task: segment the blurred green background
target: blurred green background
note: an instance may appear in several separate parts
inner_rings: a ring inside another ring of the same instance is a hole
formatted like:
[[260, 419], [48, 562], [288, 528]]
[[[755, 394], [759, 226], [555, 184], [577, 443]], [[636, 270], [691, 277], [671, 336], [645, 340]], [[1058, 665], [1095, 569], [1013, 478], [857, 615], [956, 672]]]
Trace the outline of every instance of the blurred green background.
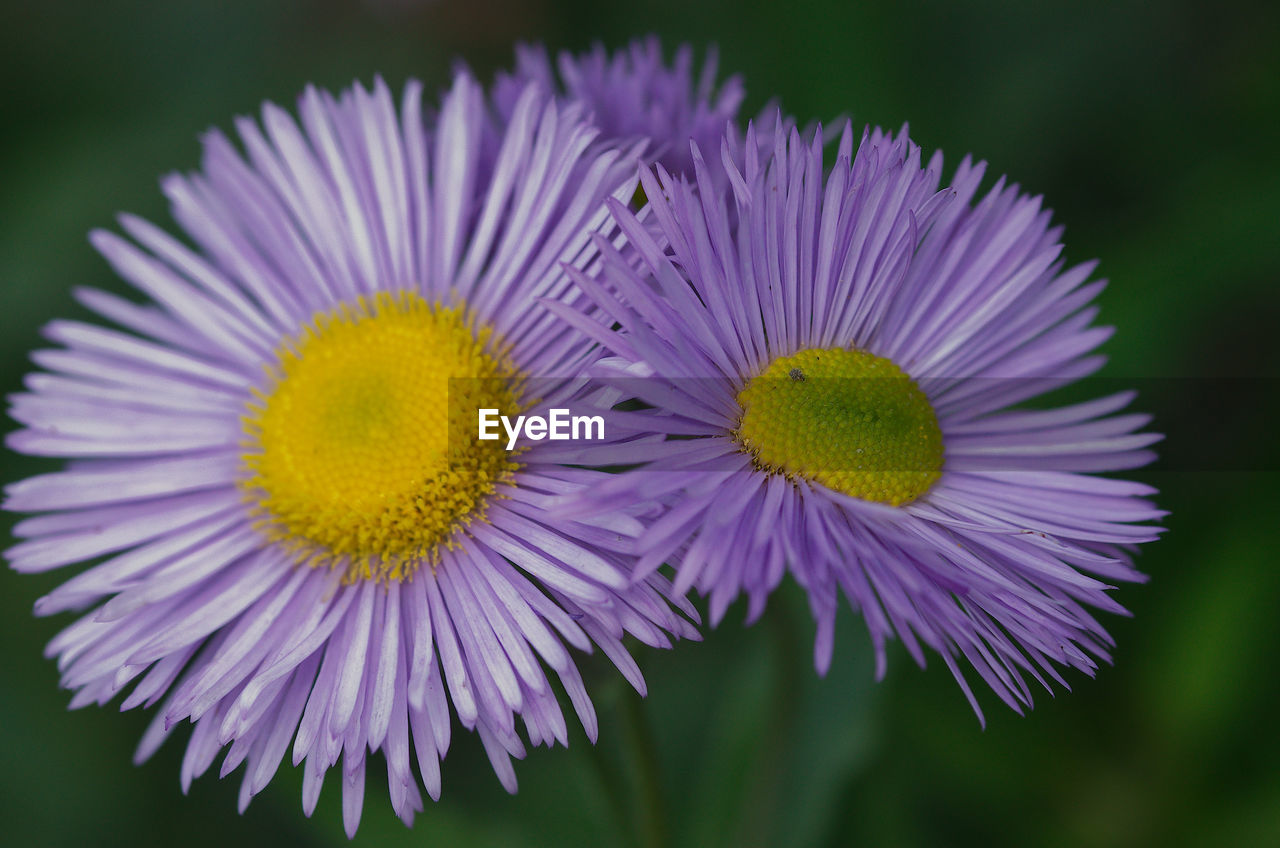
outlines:
[[[751, 113], [774, 95], [801, 120], [850, 114], [859, 122], [910, 126], [925, 149], [945, 148], [951, 164], [971, 150], [1047, 199], [1067, 228], [1068, 259], [1102, 258], [1102, 319], [1119, 327], [1106, 374], [1121, 378], [1178, 377], [1144, 399], [1176, 460], [1140, 475], [1161, 488], [1170, 533], [1139, 556], [1151, 584], [1118, 590], [1133, 619], [1109, 619], [1118, 661], [1020, 718], [984, 693], [989, 726], [982, 730], [940, 662], [921, 672], [897, 649], [886, 681], [875, 685], [862, 623], [844, 611], [832, 673], [821, 681], [811, 671], [812, 624], [796, 590], [781, 591], [760, 625], [742, 630], [740, 605], [704, 643], [669, 652], [637, 649], [651, 695], [637, 698], [598, 657], [583, 660], [601, 718], [601, 745], [592, 749], [579, 730], [568, 749], [538, 750], [517, 766], [521, 793], [504, 794], [474, 738], [460, 733], [444, 765], [445, 794], [406, 831], [390, 813], [383, 770], [372, 768], [358, 845], [1062, 845], [1280, 845], [1280, 688], [1275, 668], [1280, 637], [1280, 480], [1275, 425], [1280, 304], [1280, 18], [1275, 4], [903, 0], [893, 3], [634, 0], [624, 3], [481, 0], [6, 3], [0, 14], [0, 293], [0, 389], [15, 391], [44, 321], [79, 311], [68, 293], [73, 284], [121, 289], [84, 236], [123, 209], [169, 224], [157, 176], [197, 166], [199, 132], [255, 110], [264, 98], [289, 104], [308, 81], [334, 89], [381, 72], [395, 87], [412, 75], [440, 89], [456, 56], [488, 78], [522, 38], [575, 49], [657, 31], [667, 42], [719, 43], [723, 67], [745, 74]], [[0, 572], [0, 841], [10, 845], [345, 844], [333, 776], [313, 821], [300, 815], [298, 771], [286, 768], [242, 818], [234, 812], [239, 774], [223, 782], [208, 774], [184, 798], [177, 787], [182, 740], [139, 769], [129, 759], [149, 716], [94, 708], [71, 713], [42, 645], [71, 618], [33, 620], [30, 605], [64, 576], [25, 577]], [[4, 454], [2, 479], [9, 482], [49, 466]]]

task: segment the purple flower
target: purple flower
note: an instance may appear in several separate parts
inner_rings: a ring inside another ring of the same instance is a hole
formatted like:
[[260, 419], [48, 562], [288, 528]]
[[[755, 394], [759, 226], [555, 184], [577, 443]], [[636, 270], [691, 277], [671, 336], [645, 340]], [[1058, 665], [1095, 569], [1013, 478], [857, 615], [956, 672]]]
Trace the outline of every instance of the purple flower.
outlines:
[[[749, 129], [742, 170], [724, 153], [733, 195], [718, 192], [700, 155], [695, 157], [697, 184], [644, 173], [641, 186], [652, 203], [643, 222], [619, 202], [610, 207], [630, 246], [608, 247], [599, 273], [573, 272], [604, 318], [551, 307], [609, 350], [595, 369], [652, 411], [617, 416], [611, 462], [648, 460], [641, 470], [616, 477], [584, 498], [568, 498], [564, 514], [580, 517], [637, 500], [660, 500], [668, 510], [642, 536], [640, 574], [669, 561], [677, 568], [676, 591], [694, 587], [709, 598], [713, 623], [745, 592], [753, 621], [787, 571], [806, 589], [817, 627], [815, 661], [820, 673], [829, 667], [839, 593], [864, 617], [883, 676], [886, 640], [897, 637], [921, 666], [928, 646], [941, 656], [982, 718], [957, 662], [962, 656], [1015, 711], [1033, 702], [1025, 675], [1047, 686], [1066, 665], [1091, 673], [1112, 642], [1087, 608], [1121, 612], [1107, 582], [1142, 580], [1129, 561], [1133, 546], [1158, 536], [1149, 486], [1087, 473], [1137, 467], [1151, 460], [1148, 416], [1115, 414], [1133, 398], [1130, 392], [1042, 412], [1015, 409], [1016, 404], [1094, 372], [1104, 361], [1092, 353], [1111, 331], [1093, 324], [1101, 281], [1089, 282], [1093, 263], [1066, 268], [1048, 210], [1003, 180], [978, 198], [984, 166], [963, 160], [949, 189], [938, 191], [941, 156], [922, 166], [919, 149], [904, 136], [870, 132], [859, 143], [846, 125], [831, 172], [824, 175], [822, 134], [775, 131], [764, 147]], [[629, 451], [619, 425], [629, 421], [633, 431], [679, 438]]]
[[544, 46], [524, 44], [517, 48], [515, 70], [510, 74], [500, 74], [495, 83], [495, 100], [503, 111], [531, 81], [567, 101], [583, 106], [608, 140], [649, 140], [646, 158], [661, 162], [671, 173], [693, 175], [690, 140], [706, 150], [718, 149], [728, 123], [735, 121], [744, 93], [740, 76], [733, 76], [716, 86], [717, 54], [713, 47], [696, 77], [691, 46], [680, 45], [670, 66], [664, 60], [660, 40], [654, 35], [610, 54], [598, 43], [591, 51], [577, 56], [563, 51], [556, 58], [555, 70]]
[[325, 773], [340, 760], [344, 822], [352, 835], [360, 818], [368, 753], [384, 751], [392, 806], [407, 824], [422, 807], [420, 784], [435, 799], [453, 718], [478, 733], [504, 787], [516, 791], [510, 756], [524, 756], [518, 717], [531, 744], [567, 743], [567, 725], [545, 669], [553, 670], [592, 741], [597, 730], [593, 707], [567, 646], [602, 650], [641, 693], [644, 679], [620, 640], [626, 633], [653, 647], [697, 632], [675, 609], [695, 615], [661, 577], [633, 578], [630, 549], [641, 525], [634, 511], [621, 509], [579, 521], [552, 518], [547, 505], [600, 477], [543, 459], [538, 444], [518, 453], [474, 438], [477, 406], [523, 411], [525, 377], [577, 373], [591, 350], [535, 304], [537, 298], [577, 302], [563, 265], [587, 269], [597, 260], [590, 234], [613, 231], [603, 199], [633, 196], [636, 151], [593, 145], [597, 131], [532, 85], [521, 91], [500, 125], [476, 82], [459, 74], [434, 120], [422, 118], [420, 84], [410, 83], [398, 111], [386, 86], [354, 87], [338, 98], [309, 88], [299, 102], [300, 125], [276, 105], [237, 123], [246, 156], [217, 131], [205, 137], [202, 171], [162, 183], [193, 248], [134, 216], [119, 219], [132, 241], [101, 230], [91, 240], [116, 270], [149, 298], [143, 305], [90, 289], [77, 292], [82, 302], [123, 329], [59, 320], [46, 329], [56, 348], [42, 351], [11, 414], [25, 427], [8, 438], [18, 452], [71, 459], [66, 469], [13, 484], [4, 507], [29, 514], [8, 557], [17, 571], [37, 572], [102, 558], [36, 603], [37, 614], [90, 610], [49, 644], [76, 705], [105, 704], [132, 683], [123, 708], [163, 702], [136, 755], [145, 761], [183, 719], [194, 723], [181, 774], [184, 791], [228, 744], [222, 775], [244, 764], [240, 808], [268, 783], [292, 742], [292, 761], [304, 763], [303, 810], [313, 812]]

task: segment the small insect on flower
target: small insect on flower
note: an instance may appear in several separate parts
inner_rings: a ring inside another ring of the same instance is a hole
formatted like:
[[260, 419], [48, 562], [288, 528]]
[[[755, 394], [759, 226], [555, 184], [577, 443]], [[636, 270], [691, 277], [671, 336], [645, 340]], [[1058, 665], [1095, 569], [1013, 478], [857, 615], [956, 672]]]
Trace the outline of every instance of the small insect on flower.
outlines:
[[1148, 416], [1115, 414], [1133, 399], [1129, 392], [1059, 409], [1026, 412], [1015, 405], [1096, 371], [1103, 359], [1091, 353], [1111, 332], [1093, 324], [1101, 281], [1089, 282], [1093, 264], [1065, 268], [1049, 211], [1002, 179], [978, 200], [984, 166], [962, 161], [949, 188], [939, 191], [941, 156], [922, 166], [919, 149], [904, 134], [864, 133], [859, 144], [846, 125], [831, 170], [824, 173], [822, 132], [806, 137], [779, 122], [765, 144], [749, 129], [741, 169], [730, 138], [716, 148], [731, 187], [722, 192], [700, 152], [694, 154], [695, 184], [666, 173], [642, 174], [647, 216], [610, 203], [628, 245], [608, 246], [598, 272], [574, 272], [574, 278], [607, 319], [550, 306], [609, 351], [598, 369], [645, 409], [629, 416], [635, 434], [666, 435], [641, 470], [613, 479], [586, 498], [568, 498], [562, 514], [589, 517], [599, 505], [654, 500], [667, 507], [640, 540], [641, 573], [673, 562], [678, 592], [692, 587], [709, 596], [713, 623], [744, 592], [754, 621], [786, 572], [805, 588], [817, 626], [815, 662], [820, 672], [829, 668], [839, 593], [862, 614], [875, 646], [878, 676], [885, 670], [887, 640], [897, 636], [920, 665], [927, 645], [940, 655], [982, 717], [957, 662], [962, 656], [1015, 711], [1033, 702], [1023, 675], [1061, 682], [1058, 665], [1093, 673], [1096, 658], [1108, 659], [1109, 636], [1086, 608], [1120, 612], [1107, 582], [1141, 580], [1129, 559], [1134, 546], [1159, 535], [1149, 486], [1088, 473], [1136, 468], [1151, 460]]
[[139, 304], [98, 291], [79, 291], [82, 302], [123, 329], [57, 320], [46, 331], [57, 347], [32, 355], [40, 368], [11, 406], [23, 429], [8, 437], [15, 451], [74, 460], [67, 468], [8, 486], [5, 508], [28, 514], [7, 557], [18, 572], [37, 572], [103, 558], [37, 602], [37, 614], [90, 610], [49, 644], [76, 705], [104, 704], [132, 684], [124, 709], [164, 701], [136, 754], [144, 761], [184, 719], [195, 724], [181, 769], [183, 790], [229, 745], [220, 773], [244, 766], [240, 808], [267, 785], [292, 742], [292, 761], [304, 764], [303, 810], [313, 812], [326, 771], [340, 762], [345, 830], [353, 835], [360, 819], [368, 754], [385, 753], [391, 804], [406, 824], [422, 806], [420, 786], [436, 799], [453, 716], [481, 739], [502, 785], [516, 790], [510, 757], [525, 753], [518, 718], [531, 744], [567, 743], [567, 725], [546, 669], [553, 671], [592, 741], [598, 732], [592, 704], [568, 648], [601, 649], [641, 693], [644, 679], [620, 639], [665, 647], [673, 636], [696, 637], [692, 609], [658, 576], [635, 578], [631, 550], [641, 522], [626, 508], [580, 521], [552, 517], [546, 506], [602, 476], [547, 460], [539, 442], [514, 452], [475, 437], [476, 410], [528, 411], [526, 378], [576, 374], [592, 350], [536, 304], [540, 298], [578, 303], [564, 265], [586, 270], [597, 260], [592, 233], [613, 231], [603, 200], [633, 196], [638, 148], [602, 144], [578, 107], [554, 103], [534, 84], [518, 92], [503, 123], [477, 83], [459, 73], [433, 119], [423, 118], [420, 84], [410, 83], [398, 110], [384, 83], [332, 96], [309, 88], [299, 102], [300, 125], [276, 105], [237, 124], [245, 155], [217, 131], [206, 136], [200, 173], [166, 178], [163, 187], [194, 249], [143, 220], [121, 217], [130, 239], [95, 231], [92, 244], [151, 302]]

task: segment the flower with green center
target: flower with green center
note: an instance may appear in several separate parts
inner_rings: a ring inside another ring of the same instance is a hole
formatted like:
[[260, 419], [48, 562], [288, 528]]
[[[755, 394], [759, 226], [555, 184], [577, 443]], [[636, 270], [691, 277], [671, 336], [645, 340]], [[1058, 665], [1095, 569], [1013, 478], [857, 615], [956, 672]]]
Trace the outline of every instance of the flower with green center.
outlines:
[[933, 410], [921, 389], [889, 360], [854, 348], [807, 349], [774, 359], [761, 374], [751, 378], [735, 398], [743, 412], [733, 435], [760, 471], [813, 481], [853, 497], [898, 506], [917, 500], [940, 477], [943, 461], [942, 436]]
[[[643, 461], [641, 467], [563, 505], [561, 514], [582, 517], [635, 500], [664, 505], [640, 541], [641, 574], [671, 561], [678, 591], [694, 586], [709, 597], [713, 623], [744, 593], [752, 621], [788, 571], [805, 588], [817, 625], [815, 662], [821, 672], [829, 668], [839, 593], [862, 614], [875, 647], [878, 674], [884, 674], [886, 641], [896, 636], [922, 665], [926, 646], [939, 653], [981, 716], [957, 661], [963, 657], [1014, 710], [1033, 701], [1023, 675], [1060, 681], [1059, 664], [1092, 673], [1110, 638], [1085, 607], [1119, 611], [1108, 582], [1142, 579], [1129, 560], [1134, 546], [1158, 536], [1146, 485], [1086, 473], [1134, 468], [1151, 460], [1145, 415], [1115, 415], [1133, 396], [1126, 393], [1071, 407], [1024, 412], [1016, 404], [1095, 371], [1102, 359], [1090, 354], [1110, 331], [1093, 325], [1091, 265], [1064, 268], [1047, 210], [1003, 181], [974, 203], [983, 168], [963, 161], [950, 188], [938, 192], [940, 156], [922, 168], [919, 150], [902, 135], [868, 132], [857, 147], [846, 125], [831, 170], [824, 173], [822, 136], [773, 131], [769, 148], [748, 131], [742, 168], [734, 167], [729, 136], [713, 168], [694, 155], [695, 183], [642, 173], [648, 218], [610, 204], [628, 244], [609, 248], [597, 273], [573, 276], [604, 317], [550, 307], [607, 349], [598, 372], [645, 411], [620, 413], [612, 427], [619, 444], [647, 435], [646, 455], [613, 453], [607, 461]], [[719, 190], [718, 165], [727, 167], [731, 195]]]
[[303, 810], [313, 812], [326, 772], [339, 763], [343, 816], [349, 834], [360, 820], [368, 755], [383, 752], [392, 807], [407, 823], [440, 788], [440, 761], [449, 746], [453, 717], [479, 736], [503, 786], [515, 791], [511, 757], [523, 756], [525, 743], [567, 743], [568, 728], [550, 678], [556, 677], [591, 739], [597, 735], [594, 709], [568, 648], [601, 648], [636, 688], [645, 684], [621, 639], [667, 647], [672, 636], [697, 636], [664, 578], [634, 575], [631, 549], [641, 524], [626, 509], [578, 522], [552, 516], [547, 505], [602, 478], [533, 444], [523, 452], [476, 438], [477, 409], [529, 410], [525, 376], [573, 376], [594, 354], [537, 304], [579, 299], [563, 268], [597, 262], [591, 234], [612, 231], [603, 200], [633, 196], [637, 149], [601, 145], [576, 108], [561, 108], [532, 85], [520, 93], [503, 124], [474, 80], [460, 73], [432, 118], [423, 118], [420, 84], [410, 84], [398, 111], [386, 86], [354, 87], [338, 98], [309, 89], [300, 101], [301, 126], [275, 105], [238, 125], [248, 160], [219, 132], [207, 136], [201, 173], [167, 178], [163, 186], [194, 249], [134, 216], [120, 219], [132, 240], [97, 231], [92, 241], [114, 268], [152, 301], [144, 306], [97, 291], [81, 291], [82, 301], [123, 330], [59, 320], [46, 331], [58, 348], [33, 355], [41, 369], [13, 401], [12, 449], [75, 460], [68, 468], [8, 486], [6, 509], [28, 513], [8, 558], [23, 573], [101, 559], [36, 603], [38, 614], [90, 609], [51, 643], [74, 706], [107, 702], [128, 688], [123, 708], [163, 702], [136, 755], [143, 761], [187, 719], [194, 725], [181, 769], [184, 790], [229, 745], [220, 773], [243, 767], [241, 809], [271, 780], [287, 750], [303, 769]]

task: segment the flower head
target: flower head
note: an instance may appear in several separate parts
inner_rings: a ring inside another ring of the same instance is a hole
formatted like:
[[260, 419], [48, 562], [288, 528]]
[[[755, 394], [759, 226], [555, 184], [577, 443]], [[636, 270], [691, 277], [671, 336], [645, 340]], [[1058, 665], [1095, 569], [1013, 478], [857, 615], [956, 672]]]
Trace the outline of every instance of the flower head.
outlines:
[[24, 428], [8, 438], [18, 452], [73, 459], [68, 468], [9, 486], [6, 509], [38, 514], [19, 523], [9, 559], [17, 571], [36, 572], [102, 558], [36, 603], [38, 614], [90, 609], [50, 643], [75, 706], [107, 702], [131, 684], [124, 708], [164, 701], [137, 752], [144, 761], [184, 719], [195, 724], [181, 769], [184, 789], [229, 744], [222, 775], [244, 764], [241, 808], [270, 781], [291, 742], [293, 763], [304, 762], [303, 809], [313, 811], [326, 771], [340, 760], [344, 818], [349, 834], [359, 823], [368, 753], [384, 751], [393, 808], [408, 823], [422, 806], [420, 785], [436, 798], [453, 718], [478, 733], [504, 786], [516, 789], [510, 757], [524, 755], [517, 717], [532, 744], [567, 742], [567, 726], [546, 669], [555, 673], [591, 739], [597, 734], [593, 707], [567, 647], [602, 649], [638, 690], [645, 684], [621, 637], [665, 647], [672, 635], [696, 636], [662, 578], [632, 580], [628, 551], [641, 524], [625, 509], [580, 522], [549, 517], [546, 504], [597, 479], [548, 459], [538, 446], [510, 453], [473, 437], [476, 408], [531, 409], [525, 378], [576, 373], [591, 348], [534, 306], [538, 297], [575, 302], [563, 264], [586, 269], [596, 259], [590, 234], [611, 227], [603, 200], [633, 195], [636, 151], [601, 145], [577, 108], [557, 105], [534, 85], [523, 88], [500, 122], [474, 80], [459, 74], [432, 122], [422, 118], [420, 85], [410, 83], [398, 111], [386, 86], [354, 87], [336, 98], [309, 88], [299, 103], [301, 126], [275, 105], [237, 124], [247, 158], [217, 131], [205, 137], [202, 172], [165, 179], [164, 189], [193, 248], [132, 215], [120, 219], [131, 240], [96, 231], [91, 240], [116, 270], [150, 299], [143, 305], [97, 291], [79, 291], [82, 302], [123, 329], [58, 320], [46, 332], [59, 347], [33, 354], [39, 367], [11, 409]]
[[956, 660], [962, 656], [1014, 710], [1032, 702], [1023, 674], [1062, 682], [1056, 664], [1092, 672], [1110, 639], [1086, 608], [1121, 611], [1106, 582], [1142, 579], [1129, 562], [1131, 546], [1156, 538], [1159, 512], [1145, 498], [1154, 491], [1138, 483], [1088, 474], [1136, 467], [1151, 460], [1145, 415], [1116, 415], [1132, 398], [1128, 393], [1042, 412], [1013, 409], [1021, 402], [1096, 371], [1103, 360], [1092, 353], [1111, 331], [1093, 325], [1100, 282], [1089, 282], [1093, 264], [1066, 268], [1048, 210], [1003, 180], [978, 199], [983, 166], [962, 161], [951, 187], [939, 192], [940, 155], [926, 164], [904, 134], [865, 133], [857, 147], [846, 125], [831, 171], [824, 174], [822, 136], [776, 129], [768, 146], [749, 138], [741, 171], [724, 156], [733, 195], [718, 192], [700, 156], [695, 156], [697, 184], [645, 173], [641, 179], [652, 212], [644, 223], [621, 204], [610, 204], [630, 247], [608, 248], [599, 273], [574, 276], [607, 317], [589, 318], [552, 306], [611, 353], [596, 369], [651, 410], [627, 415], [634, 431], [677, 437], [649, 450], [652, 461], [569, 505], [565, 514], [583, 515], [633, 499], [662, 501], [667, 509], [641, 539], [641, 572], [671, 560], [678, 590], [694, 587], [709, 596], [713, 622], [744, 592], [753, 620], [787, 571], [805, 587], [817, 625], [814, 661], [822, 672], [830, 663], [839, 594], [865, 618], [883, 675], [886, 641], [896, 636], [922, 665], [925, 645], [939, 653], [978, 710]]
[[744, 93], [741, 78], [735, 75], [716, 86], [717, 54], [713, 47], [695, 78], [693, 51], [689, 44], [679, 46], [670, 65], [664, 59], [660, 39], [651, 35], [611, 54], [600, 44], [580, 56], [565, 51], [557, 55], [555, 69], [545, 48], [540, 45], [523, 45], [517, 48], [515, 69], [510, 75], [500, 75], [495, 84], [495, 99], [500, 105], [512, 102], [527, 83], [534, 82], [568, 102], [582, 105], [606, 138], [618, 140], [646, 139], [650, 142], [645, 156], [660, 163], [672, 173], [693, 175], [690, 140], [707, 150], [718, 149], [728, 123], [735, 121]]

